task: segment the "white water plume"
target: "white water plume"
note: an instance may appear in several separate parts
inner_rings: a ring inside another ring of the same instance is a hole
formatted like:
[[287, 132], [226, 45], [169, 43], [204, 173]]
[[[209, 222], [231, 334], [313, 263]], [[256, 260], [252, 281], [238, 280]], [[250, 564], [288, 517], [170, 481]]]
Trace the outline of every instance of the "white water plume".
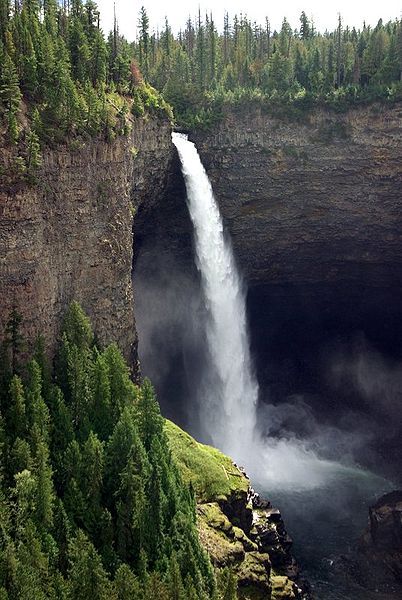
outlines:
[[204, 386], [201, 408], [201, 418], [205, 429], [211, 437], [213, 442], [224, 451], [239, 459], [243, 445], [251, 440], [254, 435], [258, 386], [252, 372], [247, 330], [244, 287], [236, 267], [230, 243], [225, 238], [220, 214], [209, 180], [194, 144], [179, 134], [173, 134], [173, 141], [179, 153], [186, 186], [189, 211], [194, 226], [197, 263], [201, 274], [202, 282], [208, 313], [206, 332], [208, 347], [215, 373], [213, 384]]
[[263, 435], [262, 429], [257, 427], [257, 415], [258, 385], [253, 372], [248, 338], [244, 284], [236, 266], [230, 242], [225, 236], [220, 212], [209, 180], [194, 144], [184, 135], [173, 133], [173, 142], [178, 150], [187, 192], [187, 200], [190, 216], [193, 223], [197, 265], [201, 274], [202, 285], [207, 311], [206, 336], [212, 371], [208, 375], [201, 390], [200, 407], [200, 416], [205, 438], [210, 437], [213, 444], [245, 466], [249, 475], [267, 489], [308, 489], [324, 486], [336, 477], [355, 476], [359, 473], [364, 478], [364, 472], [354, 467], [344, 466], [335, 461], [319, 457], [310, 444], [296, 439], [277, 439]]

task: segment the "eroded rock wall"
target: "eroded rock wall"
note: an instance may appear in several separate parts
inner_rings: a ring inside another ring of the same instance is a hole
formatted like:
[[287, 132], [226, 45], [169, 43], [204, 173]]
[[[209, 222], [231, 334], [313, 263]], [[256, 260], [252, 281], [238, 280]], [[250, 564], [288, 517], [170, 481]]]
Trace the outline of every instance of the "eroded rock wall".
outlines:
[[356, 108], [342, 114], [320, 110], [289, 120], [269, 116], [258, 107], [250, 105], [246, 108], [226, 110], [222, 122], [211, 132], [193, 135], [219, 201], [220, 208], [231, 234], [238, 259], [249, 283], [302, 284], [326, 283], [336, 281], [359, 283], [363, 277], [376, 286], [402, 284], [402, 135], [402, 106], [386, 107], [378, 105]]
[[[38, 175], [38, 184], [34, 186], [4, 184], [0, 188], [0, 332], [4, 331], [5, 324], [13, 307], [22, 315], [22, 333], [29, 346], [40, 332], [48, 342], [50, 353], [54, 350], [63, 314], [72, 299], [79, 301], [91, 319], [98, 339], [103, 345], [116, 340], [126, 357], [136, 362], [136, 337], [131, 276], [133, 244], [132, 233], [133, 217], [140, 204], [156, 202], [164, 189], [172, 153], [169, 121], [150, 118], [134, 121], [131, 134], [108, 143], [97, 140], [80, 142], [44, 151], [42, 168]], [[4, 151], [5, 166], [14, 159]]]

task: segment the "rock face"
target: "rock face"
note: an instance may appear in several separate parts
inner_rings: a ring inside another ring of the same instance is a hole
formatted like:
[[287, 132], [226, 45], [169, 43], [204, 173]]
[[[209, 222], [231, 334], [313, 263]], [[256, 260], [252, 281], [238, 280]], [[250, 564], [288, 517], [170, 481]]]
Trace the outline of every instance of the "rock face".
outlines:
[[388, 573], [390, 579], [394, 579], [402, 587], [402, 491], [395, 491], [380, 498], [369, 510], [369, 528], [362, 538], [359, 549], [361, 554], [369, 559], [372, 564], [376, 564], [383, 572]]
[[217, 568], [231, 567], [238, 578], [238, 598], [245, 599], [250, 598], [272, 600], [306, 600], [310, 598], [307, 584], [300, 577], [300, 572], [297, 564], [291, 553], [292, 540], [287, 533], [280, 512], [267, 501], [263, 500], [250, 487], [247, 495], [236, 492], [225, 498], [217, 498], [216, 502], [202, 503], [198, 504], [198, 526], [201, 542], [210, 555], [213, 565]]
[[370, 533], [372, 542], [375, 547], [386, 552], [402, 551], [402, 491], [395, 491], [384, 496], [379, 499], [374, 506], [370, 508], [369, 514], [370, 524]]
[[[53, 352], [63, 315], [68, 304], [74, 299], [80, 303], [91, 318], [97, 336], [101, 344], [116, 341], [122, 349], [126, 357], [136, 362], [136, 337], [131, 276], [133, 247], [132, 232], [133, 215], [141, 204], [155, 202], [164, 189], [171, 158], [170, 124], [166, 121], [149, 118], [134, 121], [131, 134], [108, 143], [97, 140], [79, 142], [45, 151], [37, 186], [11, 185], [2, 177], [0, 191], [0, 336], [13, 306], [22, 316], [22, 333], [29, 346], [40, 332], [50, 344], [49, 351]], [[5, 173], [13, 156], [5, 152]]]
[[367, 599], [376, 598], [391, 600], [402, 597], [402, 491], [395, 491], [381, 497], [369, 510], [369, 522], [366, 530], [360, 539], [357, 546], [347, 554], [334, 558], [333, 571], [333, 577], [339, 579], [354, 597]]
[[402, 106], [387, 108], [375, 105], [367, 108], [360, 107], [342, 114], [319, 110], [289, 121], [270, 116], [257, 107], [250, 105], [245, 109], [227, 110], [221, 123], [212, 132], [194, 135], [195, 140], [219, 201], [220, 208], [230, 231], [237, 255], [247, 279], [252, 285], [269, 282], [279, 284], [309, 284], [336, 281], [361, 283], [362, 277], [371, 281], [373, 286], [402, 283], [400, 266], [402, 255], [402, 198], [400, 192], [402, 181]]

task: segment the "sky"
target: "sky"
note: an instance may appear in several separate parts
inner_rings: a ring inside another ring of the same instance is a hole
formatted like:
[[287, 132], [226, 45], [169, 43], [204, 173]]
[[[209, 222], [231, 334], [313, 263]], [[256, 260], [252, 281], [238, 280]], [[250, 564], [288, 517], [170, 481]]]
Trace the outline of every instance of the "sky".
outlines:
[[[146, 8], [150, 21], [151, 30], [163, 27], [166, 15], [174, 32], [184, 27], [189, 15], [196, 16], [199, 5], [203, 14], [212, 11], [218, 30], [222, 30], [223, 22], [223, 16], [226, 10], [232, 15], [246, 12], [249, 18], [263, 24], [267, 15], [270, 20], [272, 29], [279, 29], [285, 15], [293, 28], [298, 28], [300, 15], [303, 9], [308, 16], [313, 18], [316, 28], [323, 32], [327, 29], [333, 30], [336, 26], [338, 12], [342, 15], [345, 25], [360, 27], [365, 19], [367, 24], [375, 25], [381, 17], [384, 21], [402, 17], [402, 0], [384, 0], [380, 2], [356, 0], [337, 0], [328, 2], [324, 0], [283, 0], [270, 3], [256, 0], [173, 0], [169, 2], [164, 0], [116, 0], [116, 11], [120, 32], [131, 42], [135, 37], [139, 11], [142, 5]], [[113, 0], [97, 0], [101, 13], [102, 27], [106, 33], [113, 27]]]

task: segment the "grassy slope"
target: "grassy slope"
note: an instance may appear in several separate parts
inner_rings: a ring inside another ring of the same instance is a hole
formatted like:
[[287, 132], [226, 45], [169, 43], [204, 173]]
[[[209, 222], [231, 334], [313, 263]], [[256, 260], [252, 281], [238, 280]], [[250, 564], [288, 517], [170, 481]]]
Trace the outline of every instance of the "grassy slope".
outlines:
[[166, 421], [166, 430], [172, 451], [181, 471], [183, 479], [187, 482], [192, 482], [199, 502], [208, 502], [220, 500], [237, 492], [247, 492], [249, 483], [247, 479], [235, 465], [231, 459], [216, 449], [199, 443], [172, 422]]

